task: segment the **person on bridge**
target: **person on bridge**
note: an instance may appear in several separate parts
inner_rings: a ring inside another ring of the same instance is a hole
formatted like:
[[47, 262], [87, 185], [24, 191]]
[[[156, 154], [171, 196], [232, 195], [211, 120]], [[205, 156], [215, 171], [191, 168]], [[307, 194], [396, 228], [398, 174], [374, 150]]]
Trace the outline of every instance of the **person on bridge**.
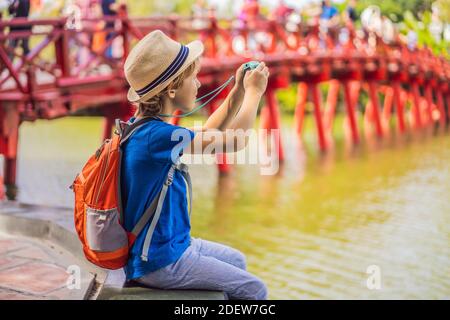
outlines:
[[195, 4], [192, 7], [191, 13], [192, 21], [192, 26], [194, 29], [199, 30], [200, 36], [200, 41], [206, 41], [209, 35], [209, 24], [210, 26], [209, 19], [213, 16], [210, 16], [210, 12], [211, 8], [205, 0], [197, 0]]
[[320, 20], [324, 23], [326, 27], [331, 27], [336, 25], [339, 21], [339, 12], [335, 6], [331, 5], [330, 0], [323, 0], [322, 3], [322, 7], [321, 9], [322, 11], [320, 15]]
[[[16, 18], [28, 18], [30, 11], [30, 0], [13, 0], [8, 9], [10, 15]], [[24, 36], [22, 37], [17, 37], [10, 39], [10, 43], [9, 46], [14, 52], [16, 48], [20, 42], [23, 50], [23, 55], [25, 56], [30, 52], [29, 45], [29, 36]], [[31, 31], [32, 27], [27, 25], [21, 25], [17, 26], [10, 26], [10, 34], [16, 31], [21, 32]], [[10, 52], [9, 57], [10, 61], [13, 62], [14, 54]]]
[[241, 27], [247, 32], [247, 37], [248, 45], [249, 49], [253, 52], [257, 51], [258, 47], [258, 42], [256, 38], [257, 27], [257, 23], [260, 18], [261, 20], [260, 9], [260, 5], [258, 0], [246, 0], [241, 8], [241, 10], [238, 16], [238, 21], [239, 19]]
[[357, 21], [358, 17], [356, 10], [356, 0], [350, 0], [344, 12], [344, 20], [352, 23], [353, 24]]
[[240, 13], [238, 17], [241, 20], [246, 22], [250, 27], [254, 27], [254, 25], [256, 21], [260, 16], [260, 5], [258, 0], [246, 0], [241, 9]]
[[295, 10], [286, 4], [284, 0], [279, 0], [278, 4], [274, 11], [271, 13], [272, 18], [281, 23], [285, 23], [289, 15], [293, 13]]
[[[201, 41], [197, 40], [185, 45], [171, 39], [159, 29], [150, 33], [137, 43], [128, 56], [124, 66], [125, 75], [130, 87], [127, 99], [138, 107], [134, 117], [130, 118], [130, 123], [144, 119], [149, 119], [123, 145], [122, 178], [121, 187], [125, 228], [131, 231], [159, 191], [173, 165], [179, 163], [179, 157], [184, 153], [206, 153], [208, 149], [214, 152], [234, 152], [244, 148], [248, 141], [239, 129], [247, 130], [253, 128], [259, 103], [267, 85], [269, 70], [262, 61], [256, 69], [244, 73], [243, 65], [236, 71], [236, 82], [230, 93], [221, 106], [209, 117], [201, 128], [185, 128], [169, 124], [161, 118], [161, 114], [171, 114], [177, 109], [187, 112], [193, 109], [200, 84], [197, 76], [200, 70], [199, 59], [205, 49]], [[258, 278], [247, 271], [245, 257], [240, 251], [219, 243], [191, 237], [186, 185], [183, 174], [176, 170], [168, 187], [156, 225], [153, 229], [148, 226], [138, 236], [130, 251], [130, 257], [125, 270], [127, 279], [151, 287], [167, 289], [195, 289], [223, 291], [231, 299], [267, 299], [266, 285]], [[244, 140], [242, 144], [235, 142]]]
[[[101, 0], [101, 6], [103, 14], [103, 16], [108, 18], [109, 20], [111, 17], [115, 17], [118, 15], [118, 11], [121, 4], [122, 5], [123, 1], [117, 2], [116, 4], [116, 0]], [[105, 23], [106, 35], [106, 39], [104, 40], [108, 41], [114, 37], [116, 35], [109, 29], [114, 29], [115, 27], [115, 21], [108, 21]], [[113, 56], [113, 45], [111, 44], [107, 49], [105, 54], [107, 58], [112, 58]]]

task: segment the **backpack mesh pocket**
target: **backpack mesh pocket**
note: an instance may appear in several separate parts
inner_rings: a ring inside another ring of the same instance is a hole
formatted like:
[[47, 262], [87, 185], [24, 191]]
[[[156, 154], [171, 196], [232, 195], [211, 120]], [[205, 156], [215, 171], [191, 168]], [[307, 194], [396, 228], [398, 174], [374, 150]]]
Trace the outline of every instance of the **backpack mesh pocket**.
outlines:
[[105, 210], [100, 210], [87, 207], [86, 210], [86, 231], [87, 243], [90, 249], [93, 250], [103, 252], [110, 252], [127, 246], [128, 242], [127, 233], [121, 225], [119, 221], [119, 213], [116, 208]]

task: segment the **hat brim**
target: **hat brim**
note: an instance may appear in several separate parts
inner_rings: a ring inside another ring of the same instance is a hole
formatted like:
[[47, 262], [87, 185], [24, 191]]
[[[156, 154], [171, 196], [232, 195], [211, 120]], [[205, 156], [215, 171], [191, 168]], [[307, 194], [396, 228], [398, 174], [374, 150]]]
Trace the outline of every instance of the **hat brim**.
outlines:
[[203, 54], [204, 48], [203, 44], [200, 40], [196, 40], [186, 45], [189, 49], [189, 54], [184, 63], [176, 73], [172, 76], [149, 92], [142, 96], [139, 96], [133, 88], [130, 88], [127, 95], [127, 98], [130, 102], [135, 103], [145, 101], [155, 95], [166, 87], [171, 81], [177, 77], [190, 65], [198, 58]]

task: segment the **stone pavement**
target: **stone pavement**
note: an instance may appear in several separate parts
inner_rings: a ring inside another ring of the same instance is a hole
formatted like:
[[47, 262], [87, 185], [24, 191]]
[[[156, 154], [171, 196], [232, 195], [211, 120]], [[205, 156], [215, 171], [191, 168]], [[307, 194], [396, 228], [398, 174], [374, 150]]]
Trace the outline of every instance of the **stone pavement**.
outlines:
[[[0, 299], [69, 299], [74, 300], [96, 298], [107, 273], [104, 269], [97, 268], [91, 264], [84, 258], [78, 238], [74, 232], [73, 221], [73, 212], [69, 209], [26, 205], [15, 202], [0, 202]], [[76, 288], [70, 289], [71, 280], [75, 280]]]
[[88, 274], [80, 273], [85, 279], [80, 279], [82, 284], [79, 289], [75, 288], [71, 289], [66, 285], [72, 283], [71, 274], [67, 272], [69, 265], [76, 265], [76, 261], [63, 249], [58, 247], [54, 244], [47, 241], [37, 241], [34, 239], [0, 234], [0, 300], [42, 300], [49, 299], [53, 300], [64, 299], [84, 299], [93, 283], [94, 277], [92, 274]]

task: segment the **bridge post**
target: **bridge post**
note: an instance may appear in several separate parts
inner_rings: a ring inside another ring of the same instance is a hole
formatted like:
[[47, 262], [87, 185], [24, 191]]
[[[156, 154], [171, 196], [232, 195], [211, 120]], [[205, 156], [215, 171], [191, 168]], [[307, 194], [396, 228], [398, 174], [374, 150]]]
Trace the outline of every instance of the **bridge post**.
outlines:
[[318, 83], [314, 82], [313, 82], [309, 84], [309, 89], [310, 89], [314, 106], [314, 114], [315, 118], [319, 144], [321, 151], [326, 151], [328, 147], [327, 141], [325, 135], [323, 122], [321, 108], [321, 97], [320, 88], [318, 87]]
[[355, 105], [352, 98], [351, 93], [350, 85], [348, 80], [347, 80], [343, 82], [344, 96], [345, 97], [347, 114], [349, 121], [352, 137], [353, 143], [358, 145], [359, 141], [359, 135], [357, 125], [355, 109]]
[[446, 100], [443, 100], [447, 102], [447, 106], [446, 111], [447, 111], [446, 115], [446, 119], [447, 123], [448, 123], [450, 115], [450, 95], [447, 91], [444, 95], [446, 98]]
[[433, 96], [431, 84], [427, 84], [425, 87], [425, 97], [427, 102], [427, 106], [428, 116], [430, 120], [430, 124], [433, 125], [435, 122], [433, 118]]
[[417, 129], [422, 127], [422, 122], [421, 118], [420, 105], [419, 96], [420, 96], [418, 83], [415, 81], [413, 81], [412, 85], [413, 107], [414, 124], [414, 128]]
[[331, 134], [332, 129], [334, 120], [339, 93], [340, 84], [338, 80], [332, 79], [334, 80], [330, 80], [329, 84], [329, 88], [327, 96], [326, 107], [324, 111], [324, 122], [325, 130]]
[[9, 200], [15, 200], [17, 195], [16, 174], [17, 153], [18, 141], [19, 115], [18, 106], [14, 106], [13, 104], [0, 104], [0, 151], [4, 156], [4, 184], [6, 188], [6, 195]]
[[396, 107], [396, 111], [399, 130], [402, 133], [406, 132], [405, 131], [404, 109], [404, 101], [401, 97], [400, 83], [398, 81], [394, 81], [392, 85], [393, 87], [393, 96]]
[[208, 37], [210, 41], [211, 45], [211, 57], [214, 58], [217, 56], [218, 49], [216, 40], [216, 36], [218, 33], [218, 23], [216, 18], [214, 15], [210, 15], [209, 18], [211, 25], [210, 23], [210, 28], [208, 31]]
[[169, 17], [169, 23], [171, 26], [169, 33], [171, 38], [174, 40], [178, 41], [179, 36], [178, 19], [179, 18], [173, 17]]
[[243, 28], [241, 32], [242, 37], [243, 35], [244, 41], [244, 51], [247, 53], [249, 51], [248, 36], [249, 38], [248, 23], [246, 19], [243, 24]]
[[448, 123], [450, 115], [450, 95], [447, 91], [446, 95], [447, 99], [446, 98], [447, 102], [447, 106], [446, 110], [447, 112], [446, 117], [447, 123]]
[[124, 121], [128, 121], [131, 116], [135, 113], [135, 109], [126, 99], [124, 101], [106, 106], [102, 107], [103, 123], [103, 127], [102, 142], [107, 139], [110, 139], [112, 135], [112, 131], [115, 125], [115, 119], [119, 118], [120, 120]]
[[103, 133], [102, 138], [103, 138], [102, 142], [103, 141], [107, 139], [110, 139], [112, 134], [112, 130], [114, 125], [114, 121], [113, 117], [109, 116], [105, 116], [104, 118]]
[[63, 77], [67, 77], [70, 76], [70, 61], [69, 57], [68, 38], [68, 32], [65, 27], [65, 20], [60, 22], [58, 26], [61, 30], [61, 35], [55, 43], [55, 53], [57, 65], [60, 67], [61, 71]]
[[[267, 105], [263, 108], [267, 110], [262, 110], [261, 115], [262, 119], [261, 120], [262, 128], [264, 129], [271, 130], [267, 136], [269, 136], [273, 139], [278, 158], [280, 162], [284, 161], [284, 152], [282, 143], [280, 129], [281, 131], [279, 108], [275, 94], [275, 88], [269, 85], [267, 88], [265, 95]], [[272, 130], [272, 129], [276, 130], [274, 136]]]
[[[227, 163], [227, 159], [225, 151], [224, 153], [216, 153], [216, 159], [218, 166], [219, 174], [222, 175], [228, 174], [231, 170], [231, 166]], [[217, 103], [218, 103], [217, 99], [215, 99], [211, 101], [209, 109], [210, 111], [210, 115], [215, 112], [218, 107]]]
[[123, 40], [123, 53], [122, 62], [125, 63], [126, 57], [127, 57], [130, 50], [130, 45], [128, 37], [129, 31], [129, 23], [128, 19], [127, 6], [124, 4], [122, 4], [119, 9], [119, 16], [121, 20], [121, 33]]
[[358, 80], [352, 80], [354, 81], [350, 81], [349, 83], [351, 90], [350, 89], [351, 94], [352, 104], [356, 108], [358, 104], [359, 95], [360, 95], [361, 86], [361, 82]]
[[445, 127], [447, 122], [447, 117], [444, 105], [444, 99], [443, 101], [442, 91], [438, 89], [436, 92], [437, 104], [439, 111], [440, 116], [439, 117], [440, 125], [443, 127]]
[[[7, 144], [7, 140], [6, 136], [3, 132], [3, 123], [5, 117], [4, 114], [3, 109], [0, 101], [0, 127], [2, 130], [0, 130], [0, 155], [3, 155], [3, 168], [7, 167], [6, 166], [6, 160]], [[5, 200], [4, 181], [3, 176], [0, 172], [0, 201]]]
[[384, 99], [382, 113], [382, 125], [386, 127], [389, 123], [390, 118], [392, 113], [393, 99], [393, 88], [389, 86], [385, 86], [387, 87], [383, 90], [384, 92]]
[[382, 137], [383, 135], [383, 131], [381, 123], [381, 121], [379, 113], [379, 102], [377, 94], [375, 82], [371, 80], [369, 82], [368, 80], [369, 91], [369, 95], [371, 103], [372, 113], [375, 124], [376, 133], [378, 137]]
[[304, 119], [305, 107], [308, 96], [308, 86], [305, 82], [301, 82], [298, 84], [297, 91], [297, 96], [295, 112], [295, 129], [297, 134], [300, 136], [303, 128]]

